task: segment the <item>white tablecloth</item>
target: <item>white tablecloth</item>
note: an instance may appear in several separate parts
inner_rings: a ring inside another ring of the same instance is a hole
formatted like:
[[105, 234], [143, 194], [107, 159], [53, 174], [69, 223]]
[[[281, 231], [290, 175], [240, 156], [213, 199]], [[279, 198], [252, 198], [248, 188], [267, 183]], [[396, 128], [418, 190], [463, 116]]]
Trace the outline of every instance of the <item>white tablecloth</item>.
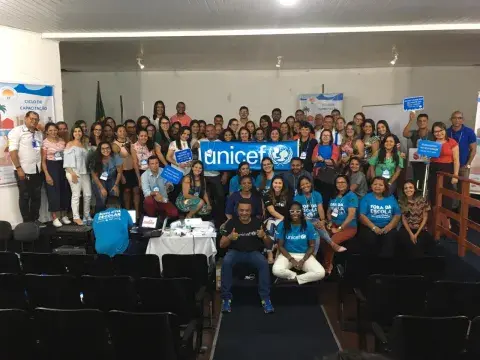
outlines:
[[146, 254], [155, 254], [159, 257], [161, 271], [162, 269], [162, 256], [165, 254], [202, 254], [206, 255], [210, 262], [217, 253], [215, 242], [215, 237], [205, 237], [186, 235], [181, 237], [179, 236], [163, 234], [161, 237], [150, 238], [146, 251]]

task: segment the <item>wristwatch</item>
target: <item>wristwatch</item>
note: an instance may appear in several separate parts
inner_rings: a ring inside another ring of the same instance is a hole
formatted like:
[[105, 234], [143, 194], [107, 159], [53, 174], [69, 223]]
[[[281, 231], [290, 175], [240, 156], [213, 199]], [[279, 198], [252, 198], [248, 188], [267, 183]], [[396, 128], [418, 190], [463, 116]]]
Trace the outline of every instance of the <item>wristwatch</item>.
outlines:
[[469, 164], [465, 166], [467, 167], [465, 168], [470, 169], [471, 167], [471, 165]]
[[372, 231], [375, 231], [376, 227], [377, 226], [373, 226], [372, 229]]
[[338, 229], [340, 232], [342, 230], [342, 226], [339, 226]]

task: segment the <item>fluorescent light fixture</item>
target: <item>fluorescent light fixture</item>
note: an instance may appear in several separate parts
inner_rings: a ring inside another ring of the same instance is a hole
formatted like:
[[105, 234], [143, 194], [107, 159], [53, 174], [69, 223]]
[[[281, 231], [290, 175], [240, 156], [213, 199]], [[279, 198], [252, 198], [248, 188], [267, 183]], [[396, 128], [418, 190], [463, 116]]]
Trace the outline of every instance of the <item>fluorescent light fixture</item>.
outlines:
[[298, 0], [278, 0], [279, 4], [286, 7], [290, 7], [296, 5], [298, 2]]
[[266, 35], [286, 35], [309, 34], [359, 33], [394, 32], [440, 31], [457, 31], [480, 30], [480, 23], [463, 23], [461, 24], [429, 24], [407, 25], [371, 26], [339, 27], [318, 27], [296, 28], [276, 28], [254, 29], [199, 30], [161, 31], [116, 32], [59, 32], [55, 33], [51, 32], [42, 34], [42, 38], [49, 39], [65, 40], [82, 39], [102, 39], [109, 38], [113, 39], [130, 38], [156, 38], [189, 37], [224, 36], [243, 36]]

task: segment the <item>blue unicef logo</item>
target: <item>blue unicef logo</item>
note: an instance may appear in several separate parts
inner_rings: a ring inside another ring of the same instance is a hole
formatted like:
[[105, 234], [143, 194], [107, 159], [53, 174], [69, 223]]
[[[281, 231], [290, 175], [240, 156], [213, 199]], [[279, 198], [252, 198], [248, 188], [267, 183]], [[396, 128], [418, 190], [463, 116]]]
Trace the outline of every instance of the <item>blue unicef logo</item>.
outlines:
[[273, 147], [272, 147], [269, 152], [269, 157], [273, 160], [274, 164], [279, 165], [284, 165], [289, 164], [293, 156], [293, 152], [292, 149], [284, 145], [278, 145]]

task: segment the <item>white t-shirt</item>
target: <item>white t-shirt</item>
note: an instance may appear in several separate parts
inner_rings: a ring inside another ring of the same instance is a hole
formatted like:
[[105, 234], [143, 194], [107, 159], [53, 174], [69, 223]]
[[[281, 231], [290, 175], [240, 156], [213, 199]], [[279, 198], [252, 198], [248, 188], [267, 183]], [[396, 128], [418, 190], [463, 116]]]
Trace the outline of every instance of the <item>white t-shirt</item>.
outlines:
[[[41, 163], [41, 151], [43, 143], [43, 137], [40, 131], [31, 132], [24, 124], [16, 127], [9, 132], [8, 137], [8, 141], [9, 151], [17, 150], [18, 152], [19, 161], [23, 171], [27, 174], [34, 174], [42, 172]], [[16, 170], [14, 166], [12, 161], [13, 169]]]
[[[212, 177], [220, 175], [220, 172], [218, 171], [204, 171], [204, 175], [207, 177]], [[207, 138], [203, 138], [198, 141], [202, 142], [209, 141], [211, 140], [205, 139]], [[211, 142], [221, 142], [221, 140], [217, 139], [213, 141]]]

